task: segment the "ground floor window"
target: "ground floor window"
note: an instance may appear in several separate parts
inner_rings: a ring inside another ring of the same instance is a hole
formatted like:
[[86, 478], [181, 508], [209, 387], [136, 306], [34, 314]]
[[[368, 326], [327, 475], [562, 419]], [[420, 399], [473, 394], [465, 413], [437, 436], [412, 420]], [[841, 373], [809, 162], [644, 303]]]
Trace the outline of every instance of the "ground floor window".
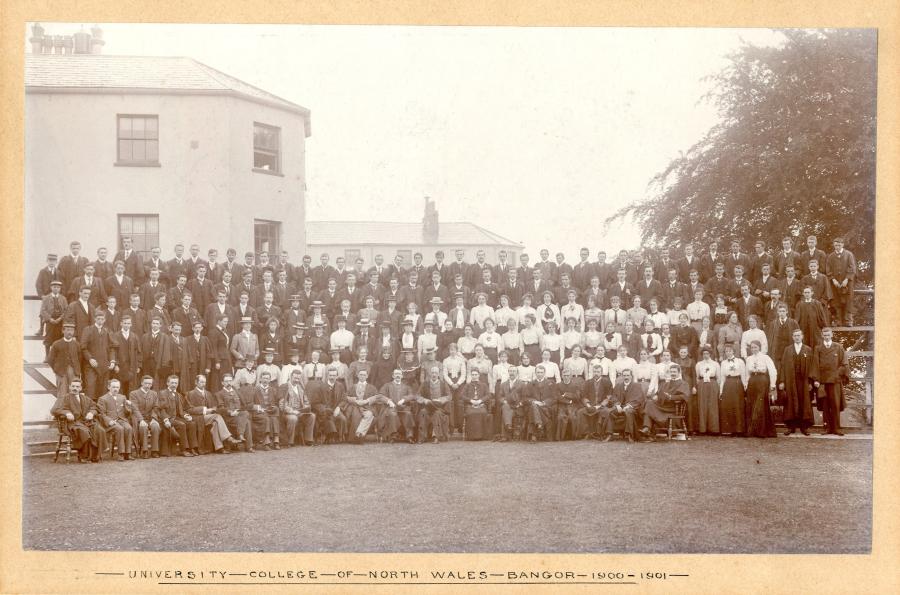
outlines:
[[280, 254], [281, 248], [280, 242], [281, 230], [281, 222], [268, 220], [254, 219], [254, 244], [256, 253], [258, 254], [264, 251], [272, 255]]

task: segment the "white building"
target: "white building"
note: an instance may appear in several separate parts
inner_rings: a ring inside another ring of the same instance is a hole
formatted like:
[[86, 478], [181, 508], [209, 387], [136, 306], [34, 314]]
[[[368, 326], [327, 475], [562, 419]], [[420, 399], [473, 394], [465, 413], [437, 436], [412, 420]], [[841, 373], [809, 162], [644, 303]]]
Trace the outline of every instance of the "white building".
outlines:
[[48, 252], [67, 254], [69, 241], [77, 238], [83, 245], [82, 254], [93, 261], [98, 247], [107, 246], [111, 260], [123, 235], [130, 235], [141, 253], [159, 244], [165, 259], [172, 258], [174, 244], [199, 243], [204, 258], [209, 247], [218, 248], [223, 261], [225, 249], [289, 250], [294, 258], [305, 251], [305, 143], [310, 134], [310, 111], [187, 57], [118, 56], [77, 53], [80, 43], [75, 39], [75, 54], [62, 43], [58, 53], [47, 53], [53, 44], [33, 43], [36, 52], [26, 56], [25, 73], [25, 286], [27, 294]]

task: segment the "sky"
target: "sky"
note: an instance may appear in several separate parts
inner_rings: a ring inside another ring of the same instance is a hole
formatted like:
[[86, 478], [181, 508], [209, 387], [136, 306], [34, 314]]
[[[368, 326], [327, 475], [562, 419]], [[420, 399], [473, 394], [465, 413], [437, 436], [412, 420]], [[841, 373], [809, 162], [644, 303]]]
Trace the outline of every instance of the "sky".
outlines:
[[[312, 134], [307, 140], [307, 220], [421, 221], [425, 195], [435, 200], [441, 221], [471, 221], [523, 245], [534, 256], [545, 247], [576, 262], [579, 247], [611, 252], [639, 247], [639, 229], [629, 221], [604, 229], [604, 219], [623, 206], [647, 196], [650, 179], [701, 138], [718, 120], [713, 106], [699, 100], [711, 87], [704, 79], [727, 65], [727, 55], [744, 41], [759, 44], [778, 43], [778, 34], [760, 29], [567, 28], [114, 24], [102, 24], [108, 54], [188, 56], [310, 109]], [[79, 26], [71, 24], [44, 24], [48, 34], [72, 34]]]

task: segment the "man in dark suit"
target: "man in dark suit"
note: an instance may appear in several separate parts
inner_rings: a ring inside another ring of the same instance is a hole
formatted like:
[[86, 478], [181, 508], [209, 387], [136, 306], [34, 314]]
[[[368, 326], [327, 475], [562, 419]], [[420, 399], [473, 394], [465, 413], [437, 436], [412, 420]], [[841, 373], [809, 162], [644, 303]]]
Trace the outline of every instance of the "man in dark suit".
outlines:
[[624, 431], [627, 442], [634, 442], [637, 424], [636, 420], [640, 420], [642, 415], [645, 397], [641, 385], [634, 381], [631, 369], [626, 368], [622, 372], [622, 379], [614, 387], [611, 402], [613, 406], [608, 417], [607, 433], [603, 441], [609, 441], [615, 432], [615, 423], [624, 420]]
[[59, 262], [59, 271], [60, 279], [63, 283], [63, 287], [66, 292], [70, 286], [74, 279], [82, 275], [84, 268], [89, 262], [87, 258], [80, 255], [81, 247], [81, 243], [73, 240], [70, 244], [70, 254], [63, 256]]
[[221, 381], [223, 376], [233, 372], [230, 348], [230, 338], [233, 334], [227, 330], [231, 325], [235, 324], [232, 320], [233, 316], [216, 314], [214, 325], [208, 331], [210, 366], [210, 387], [216, 391], [220, 390], [222, 385]]
[[742, 329], [748, 329], [748, 318], [752, 315], [756, 316], [762, 330], [762, 322], [764, 315], [762, 303], [760, 299], [751, 295], [749, 282], [745, 280], [741, 286], [741, 297], [738, 297], [733, 309], [737, 312]]
[[111, 296], [116, 298], [116, 304], [121, 308], [125, 308], [129, 301], [129, 297], [134, 291], [134, 283], [132, 278], [126, 274], [126, 263], [121, 260], [117, 260], [115, 264], [115, 270], [114, 274], [106, 278], [104, 282], [106, 296]]
[[441, 281], [441, 272], [435, 269], [430, 272], [431, 283], [423, 288], [423, 292], [422, 299], [424, 303], [431, 303], [432, 299], [437, 297], [441, 299], [441, 310], [445, 312], [450, 308], [450, 294], [448, 288]]
[[199, 245], [192, 243], [189, 249], [190, 255], [186, 260], [188, 280], [193, 280], [196, 276], [198, 267], [202, 264], [208, 268], [208, 263], [201, 258], [199, 254], [200, 252]]
[[834, 324], [853, 326], [853, 318], [852, 311], [847, 312], [852, 299], [856, 268], [855, 256], [848, 250], [844, 249], [844, 239], [839, 237], [833, 240], [834, 251], [826, 258], [826, 264], [825, 273], [831, 280], [833, 296], [832, 304], [835, 310]]
[[370, 295], [373, 296], [375, 309], [380, 309], [384, 308], [384, 303], [385, 291], [380, 282], [379, 273], [375, 270], [370, 269], [368, 273], [369, 277], [369, 283], [362, 287], [360, 290], [359, 300], [363, 303], [365, 303], [365, 298]]
[[313, 290], [319, 292], [325, 291], [328, 285], [329, 279], [336, 277], [336, 272], [334, 268], [328, 264], [330, 256], [326, 253], [322, 253], [320, 257], [320, 265], [312, 269], [313, 286]]
[[64, 321], [73, 323], [75, 326], [75, 335], [80, 338], [82, 331], [91, 324], [93, 308], [90, 303], [90, 299], [91, 288], [84, 286], [80, 288], [78, 299], [69, 302], [67, 306]]
[[607, 300], [611, 300], [615, 296], [619, 297], [622, 304], [631, 304], [633, 296], [636, 293], [634, 288], [626, 279], [626, 269], [621, 268], [617, 270], [617, 280], [608, 287], [607, 294]]
[[515, 269], [510, 269], [508, 275], [507, 282], [499, 287], [500, 295], [506, 295], [509, 301], [510, 307], [514, 310], [521, 306], [523, 297], [527, 291], [518, 276], [518, 271]]
[[[684, 257], [678, 261], [679, 279], [682, 282], [687, 284], [690, 280], [690, 271], [693, 270], [700, 272], [700, 263], [699, 258], [694, 255], [694, 249], [693, 244], [689, 243], [684, 246]], [[698, 275], [698, 283], [700, 279]]]
[[807, 249], [800, 253], [802, 268], [799, 276], [804, 276], [810, 274], [809, 262], [815, 260], [818, 264], [818, 271], [823, 272], [826, 270], [826, 262], [827, 258], [825, 252], [817, 248], [817, 239], [815, 235], [809, 235], [806, 241], [807, 245]]
[[654, 279], [658, 281], [662, 284], [669, 278], [668, 273], [670, 269], [675, 267], [675, 262], [671, 260], [669, 250], [666, 248], [662, 248], [660, 254], [660, 258], [654, 265]]
[[435, 270], [440, 274], [440, 280], [443, 285], [448, 286], [452, 283], [452, 275], [449, 266], [444, 263], [444, 253], [441, 249], [435, 252], [435, 264], [431, 265], [427, 268], [429, 278], [431, 278]]
[[461, 274], [464, 285], [468, 283], [468, 272], [470, 265], [464, 261], [465, 251], [461, 249], [455, 249], [455, 261], [449, 264], [449, 274], [451, 279], [455, 279], [457, 274]]
[[800, 254], [795, 251], [792, 246], [792, 241], [790, 237], [785, 237], [782, 241], [782, 250], [774, 256], [774, 273], [777, 278], [784, 279], [786, 275], [786, 269], [789, 265], [794, 267], [799, 278], [804, 268]]
[[82, 376], [85, 380], [86, 393], [96, 401], [101, 395], [106, 385], [109, 372], [115, 368], [117, 343], [111, 333], [104, 328], [106, 316], [104, 310], [95, 310], [94, 315], [94, 323], [83, 330], [79, 342], [84, 363]]
[[60, 292], [62, 284], [60, 280], [54, 280], [49, 283], [49, 289], [48, 294], [42, 297], [41, 310], [39, 315], [43, 330], [45, 350], [45, 355], [49, 353], [50, 348], [54, 342], [58, 340], [63, 334], [62, 324], [67, 310], [68, 303], [65, 297]]
[[526, 418], [530, 399], [531, 387], [529, 383], [518, 380], [518, 368], [512, 365], [509, 369], [509, 381], [501, 383], [495, 399], [494, 412], [494, 419], [500, 422], [500, 433], [495, 435], [498, 440], [505, 442], [513, 437], [514, 421], [517, 417], [520, 421], [520, 428], [524, 429], [524, 422]]
[[159, 247], [152, 247], [150, 251], [150, 257], [143, 265], [143, 272], [142, 279], [146, 284], [146, 280], [150, 279], [150, 272], [154, 269], [158, 269], [160, 274], [158, 275], [157, 280], [167, 285], [169, 284], [167, 273], [167, 263], [160, 258], [161, 251]]
[[678, 272], [674, 264], [670, 260], [670, 265], [666, 273], [665, 282], [663, 282], [661, 293], [661, 301], [660, 305], [661, 309], [669, 310], [673, 308], [675, 299], [680, 296], [682, 305], [685, 306], [692, 301], [692, 296], [689, 294], [687, 285], [678, 281]]
[[[287, 310], [290, 306], [290, 297], [296, 293], [294, 285], [289, 281], [290, 277], [288, 270], [284, 268], [276, 270], [276, 281], [274, 285], [274, 302], [282, 311]], [[349, 277], [353, 273], [347, 273]]]
[[526, 286], [530, 283], [533, 278], [533, 267], [529, 266], [529, 261], [530, 259], [527, 253], [523, 253], [519, 255], [520, 265], [517, 270], [519, 280]]
[[192, 303], [199, 312], [204, 312], [207, 306], [215, 300], [212, 281], [208, 277], [208, 264], [201, 261], [194, 270], [194, 277], [188, 282], [188, 288], [193, 297]]
[[338, 290], [337, 299], [339, 304], [346, 300], [350, 301], [350, 311], [355, 314], [362, 306], [361, 295], [361, 291], [358, 286], [356, 276], [354, 272], [350, 272], [345, 276], [344, 285]]
[[556, 263], [549, 260], [549, 251], [546, 249], [541, 249], [539, 253], [540, 259], [534, 266], [534, 270], [541, 270], [542, 274], [542, 279], [548, 283], [551, 288], [558, 285], [559, 281]]
[[[580, 249], [579, 255], [580, 260], [573, 268], [573, 285], [583, 293], [589, 286], [592, 275], [596, 274], [596, 266], [589, 262], [590, 253], [587, 247]], [[601, 278], [601, 286], [605, 287], [605, 284]]]
[[750, 260], [748, 256], [740, 251], [740, 243], [736, 240], [731, 241], [731, 252], [725, 258], [726, 267], [725, 268], [726, 277], [735, 278], [735, 267], [740, 266], [745, 273], [749, 273], [750, 269]]
[[193, 307], [193, 297], [190, 291], [186, 290], [182, 295], [181, 306], [171, 311], [172, 321], [181, 323], [181, 336], [186, 337], [192, 333], [192, 329], [195, 322], [202, 325], [203, 321], [197, 309]]
[[188, 273], [188, 265], [187, 260], [183, 258], [184, 248], [183, 244], [178, 244], [174, 247], [175, 257], [167, 262], [167, 277], [168, 283], [171, 287], [177, 283], [178, 276], [182, 274], [185, 275], [185, 279], [187, 279]]
[[506, 250], [500, 250], [498, 254], [499, 263], [493, 266], [493, 273], [492, 278], [498, 285], [502, 286], [506, 284], [508, 279], [509, 273], [514, 268], [507, 262], [508, 254]]
[[151, 308], [155, 303], [155, 295], [160, 292], [167, 293], [168, 289], [167, 285], [161, 281], [161, 270], [154, 268], [147, 271], [148, 279], [139, 289], [140, 299], [141, 308], [147, 309]]
[[140, 256], [133, 248], [132, 238], [128, 236], [122, 237], [122, 249], [115, 254], [114, 262], [121, 261], [125, 264], [124, 274], [132, 279], [133, 283], [138, 287], [143, 280], [144, 276], [144, 264]]
[[166, 303], [170, 312], [182, 306], [184, 293], [189, 293], [187, 286], [187, 274], [182, 272], [183, 273], [178, 273], [176, 284], [171, 288], [168, 291]]
[[73, 279], [68, 289], [67, 298], [70, 302], [76, 300], [80, 294], [81, 287], [90, 288], [89, 302], [93, 308], [100, 307], [106, 302], [106, 293], [102, 281], [94, 275], [94, 264], [88, 262], [83, 269], [83, 274]]
[[158, 317], [154, 317], [150, 320], [148, 332], [141, 337], [141, 358], [143, 373], [153, 378], [158, 379], [162, 370], [166, 365], [164, 358], [165, 353], [170, 352], [167, 344], [171, 339], [166, 333], [162, 332], [163, 324], [163, 320]]
[[217, 284], [221, 283], [225, 272], [231, 273], [232, 282], [235, 283], [242, 279], [242, 272], [243, 268], [241, 264], [236, 261], [236, 250], [232, 248], [229, 248], [226, 253], [226, 260], [218, 266], [218, 268], [213, 277], [213, 281]]
[[641, 303], [649, 305], [651, 299], [656, 298], [658, 302], [662, 296], [662, 286], [660, 282], [653, 278], [653, 267], [649, 264], [644, 266], [643, 271], [643, 278], [639, 283], [637, 287], [637, 294], [641, 296]]
[[486, 255], [484, 250], [480, 249], [476, 253], [476, 262], [470, 265], [467, 270], [465, 279], [467, 284], [471, 289], [482, 283], [484, 278], [483, 271], [488, 270], [493, 280], [493, 269], [485, 260]]
[[755, 253], [750, 259], [750, 268], [748, 272], [748, 277], [752, 283], [757, 284], [762, 276], [762, 266], [768, 263], [770, 275], [773, 270], [773, 259], [766, 251], [766, 243], [762, 240], [757, 240], [754, 245]]
[[[486, 304], [495, 310], [498, 306], [500, 293], [499, 286], [491, 281], [492, 277], [492, 271], [489, 266], [481, 269], [482, 275], [482, 279], [475, 287], [475, 296], [479, 293], [484, 293], [486, 297]], [[474, 306], [478, 302], [471, 304]]]
[[107, 260], [107, 250], [104, 246], [98, 249], [98, 259], [93, 263], [95, 276], [102, 282], [108, 277], [112, 275], [114, 271], [113, 263]]
[[126, 394], [135, 387], [140, 373], [142, 364], [140, 335], [134, 331], [134, 322], [126, 310], [121, 319], [119, 331], [114, 335], [117, 346], [117, 359], [114, 371], [115, 377], [119, 379], [122, 389]]
[[57, 254], [47, 254], [47, 266], [40, 270], [35, 283], [36, 293], [37, 297], [42, 297], [48, 295], [51, 290], [50, 285], [52, 281], [63, 281], [57, 265]]
[[71, 322], [62, 322], [62, 337], [54, 342], [50, 347], [46, 360], [56, 376], [57, 398], [62, 398], [67, 394], [70, 382], [74, 379], [80, 378], [81, 370], [81, 355], [80, 346], [75, 336], [75, 324]]
[[305, 279], [309, 278], [312, 279], [313, 273], [313, 268], [311, 264], [311, 255], [304, 255], [301, 260], [301, 264], [293, 268], [293, 274], [294, 276], [293, 281], [297, 286], [297, 287], [302, 289]]
[[722, 254], [718, 250], [718, 246], [717, 242], [712, 242], [709, 247], [709, 252], [701, 257], [699, 265], [700, 279], [705, 287], [707, 283], [716, 273], [716, 268], [718, 264], [722, 264], [724, 269], [724, 259]]
[[824, 434], [830, 434], [843, 435], [840, 423], [840, 413], [845, 409], [845, 401], [843, 393], [843, 384], [849, 381], [849, 367], [846, 353], [842, 345], [833, 341], [833, 332], [830, 326], [822, 329], [822, 342], [815, 347], [813, 351], [816, 373], [811, 377], [814, 388], [818, 390], [817, 407], [823, 414]]
[[68, 393], [56, 402], [51, 410], [51, 415], [56, 418], [61, 417], [65, 419], [66, 429], [69, 434], [73, 448], [78, 452], [78, 459], [82, 464], [90, 461], [95, 463], [99, 462], [99, 454], [105, 444], [105, 434], [98, 423], [96, 401], [81, 393], [81, 381], [77, 378], [72, 380], [68, 386]]
[[540, 268], [535, 267], [532, 271], [532, 279], [526, 283], [526, 292], [531, 293], [540, 300], [545, 291], [551, 291], [551, 285], [547, 280], [543, 278], [543, 274]]
[[400, 285], [405, 285], [408, 279], [406, 271], [403, 266], [403, 256], [399, 254], [396, 254], [393, 263], [388, 265], [385, 269], [386, 273], [386, 279], [380, 279], [383, 286], [386, 286], [386, 282], [395, 277], [397, 278]]
[[715, 266], [715, 274], [704, 282], [704, 287], [708, 296], [715, 300], [715, 297], [720, 294], [725, 298], [725, 304], [732, 309], [740, 293], [739, 288], [734, 284], [733, 280], [724, 275], [725, 264], [721, 262], [717, 262]]

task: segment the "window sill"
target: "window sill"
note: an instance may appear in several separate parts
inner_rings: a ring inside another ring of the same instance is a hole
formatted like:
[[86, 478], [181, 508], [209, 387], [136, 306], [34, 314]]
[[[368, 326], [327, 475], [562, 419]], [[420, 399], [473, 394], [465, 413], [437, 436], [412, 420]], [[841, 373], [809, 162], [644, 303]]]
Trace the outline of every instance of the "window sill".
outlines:
[[118, 161], [113, 164], [116, 167], [161, 167], [161, 164], [158, 162], [136, 162]]
[[251, 168], [251, 172], [258, 173], [280, 177], [284, 177], [283, 173], [265, 169], [259, 168]]

